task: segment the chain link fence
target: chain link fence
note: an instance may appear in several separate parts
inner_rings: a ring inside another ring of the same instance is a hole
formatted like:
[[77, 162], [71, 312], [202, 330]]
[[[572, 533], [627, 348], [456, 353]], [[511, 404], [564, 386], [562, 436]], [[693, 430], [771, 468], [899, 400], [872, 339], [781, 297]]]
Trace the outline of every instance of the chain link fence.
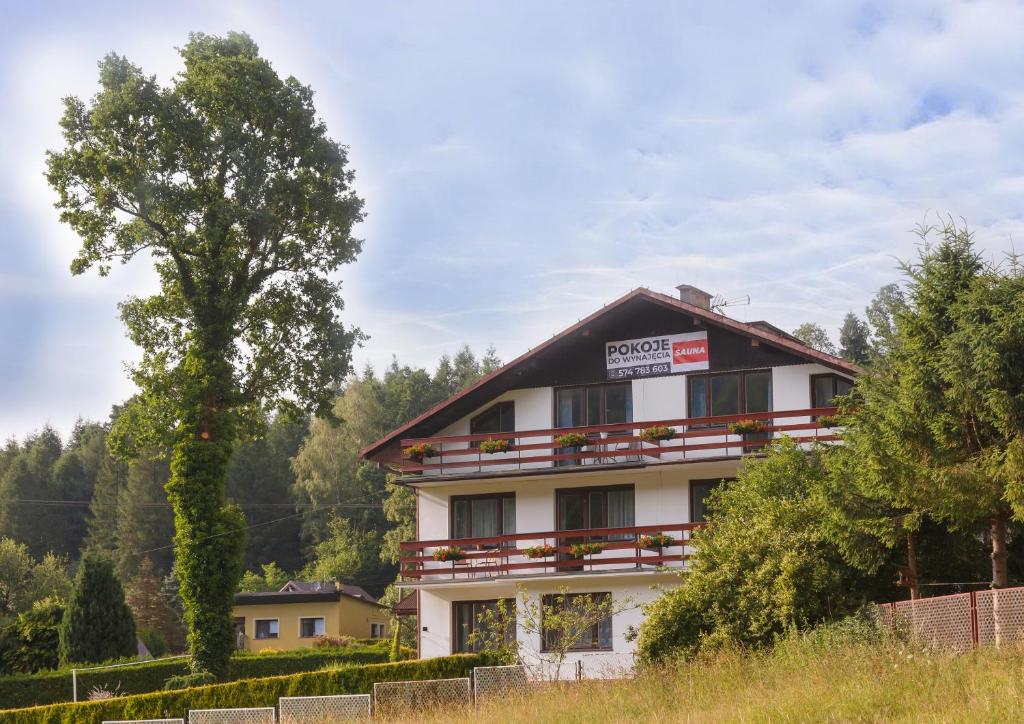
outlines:
[[455, 706], [467, 706], [472, 704], [472, 692], [470, 678], [394, 682], [374, 682], [373, 691], [375, 711], [377, 715], [384, 717], [393, 717], [405, 713], [430, 711]]
[[276, 712], [274, 707], [259, 708], [212, 709], [196, 710], [189, 710], [188, 715], [188, 724], [275, 724]]
[[915, 642], [932, 647], [948, 649], [962, 653], [978, 646], [999, 646], [1024, 641], [1024, 587], [1017, 587], [926, 598], [879, 605], [878, 611], [881, 624], [892, 627], [904, 627]]
[[104, 720], [101, 724], [185, 724], [184, 719], [180, 718], [167, 718], [163, 719], [144, 719], [122, 720]]
[[519, 665], [505, 666], [477, 667], [473, 669], [473, 681], [474, 698], [477, 703], [492, 697], [508, 698], [513, 697], [522, 697], [529, 693], [531, 689], [526, 667]]
[[328, 724], [339, 721], [365, 719], [371, 716], [371, 695], [341, 695], [294, 697], [283, 697], [279, 699], [279, 724]]

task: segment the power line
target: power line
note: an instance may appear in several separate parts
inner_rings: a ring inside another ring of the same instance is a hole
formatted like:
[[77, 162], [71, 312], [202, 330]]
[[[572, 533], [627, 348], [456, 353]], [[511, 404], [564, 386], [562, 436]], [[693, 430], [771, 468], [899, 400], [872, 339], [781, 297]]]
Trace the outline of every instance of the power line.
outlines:
[[[337, 507], [363, 509], [380, 509], [384, 506], [380, 503], [331, 503], [235, 503], [239, 508], [272, 508], [295, 509], [300, 508], [307, 510], [337, 508]], [[10, 499], [3, 502], [20, 505], [35, 505], [47, 507], [121, 507], [119, 503], [105, 503], [89, 501], [46, 499]], [[136, 503], [133, 507], [170, 509], [172, 505], [165, 503]]]

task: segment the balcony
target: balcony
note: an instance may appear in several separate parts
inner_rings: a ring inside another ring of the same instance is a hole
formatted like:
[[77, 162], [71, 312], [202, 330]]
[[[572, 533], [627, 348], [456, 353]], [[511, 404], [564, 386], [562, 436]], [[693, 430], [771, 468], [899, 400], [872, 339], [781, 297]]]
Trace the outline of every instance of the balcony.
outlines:
[[[689, 557], [688, 549], [693, 531], [702, 527], [704, 523], [678, 523], [657, 525], [525, 533], [488, 537], [404, 542], [399, 545], [404, 557], [400, 558], [402, 579], [412, 582], [491, 579], [516, 576], [594, 572], [620, 572], [655, 571], [667, 568], [682, 568]], [[439, 561], [434, 558], [435, 552], [455, 547], [461, 550], [461, 560]], [[645, 536], [664, 535], [671, 538], [660, 546], [643, 547], [641, 538]], [[600, 547], [599, 551], [573, 558], [573, 545], [592, 544]], [[549, 546], [550, 554], [537, 558], [528, 557], [527, 548]]]
[[[788, 436], [798, 443], [829, 442], [837, 439], [830, 429], [818, 423], [817, 418], [835, 416], [836, 407], [825, 407], [696, 418], [685, 418], [508, 432], [402, 439], [403, 458], [397, 469], [404, 475], [453, 475], [477, 473], [496, 474], [533, 469], [625, 464], [652, 464], [738, 456], [757, 452], [780, 436]], [[659, 442], [645, 442], [639, 435], [645, 429], [659, 426], [674, 428], [677, 432], [672, 439]], [[478, 450], [475, 444], [488, 439], [510, 440], [509, 451], [487, 454]], [[556, 437], [567, 433], [580, 433], [587, 437], [588, 444], [573, 448], [560, 447], [554, 441]], [[732, 433], [729, 425], [753, 419], [763, 424], [757, 433]], [[432, 456], [416, 459], [406, 456], [409, 447], [421, 444], [432, 448]]]

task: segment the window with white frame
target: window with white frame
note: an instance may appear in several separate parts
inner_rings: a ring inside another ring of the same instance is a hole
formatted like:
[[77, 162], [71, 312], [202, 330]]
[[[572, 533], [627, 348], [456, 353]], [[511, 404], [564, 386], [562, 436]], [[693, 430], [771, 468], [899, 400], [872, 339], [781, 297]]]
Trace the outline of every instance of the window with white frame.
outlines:
[[300, 638], [310, 638], [325, 635], [325, 619], [322, 617], [301, 617], [299, 620], [299, 634]]
[[254, 639], [275, 639], [279, 637], [279, 621], [276, 617], [272, 619], [254, 619]]
[[382, 623], [370, 623], [370, 638], [384, 638], [386, 635], [386, 624]]

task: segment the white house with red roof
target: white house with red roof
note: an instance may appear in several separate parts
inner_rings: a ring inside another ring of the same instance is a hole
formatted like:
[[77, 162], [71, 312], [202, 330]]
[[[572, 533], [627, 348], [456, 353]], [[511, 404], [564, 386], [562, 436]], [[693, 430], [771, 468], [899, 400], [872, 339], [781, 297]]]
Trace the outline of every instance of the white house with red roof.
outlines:
[[[657, 596], [652, 586], [676, 586], [691, 554], [690, 535], [703, 524], [708, 492], [734, 477], [744, 457], [759, 454], [772, 439], [787, 434], [802, 443], [833, 441], [829, 426], [834, 397], [849, 390], [858, 367], [812, 348], [766, 322], [742, 323], [711, 310], [711, 295], [683, 284], [677, 298], [642, 288], [630, 292], [362, 450], [364, 458], [395, 470], [417, 496], [417, 539], [403, 543], [401, 586], [415, 594], [419, 655], [424, 658], [472, 650], [481, 613], [522, 592], [533, 606], [565, 588], [571, 593], [644, 603]], [[581, 665], [587, 676], [613, 675], [633, 665], [634, 645], [625, 634], [642, 621], [642, 609], [634, 606], [598, 624], [575, 645], [564, 674]], [[546, 642], [520, 626], [515, 634], [528, 658], [543, 661]]]

